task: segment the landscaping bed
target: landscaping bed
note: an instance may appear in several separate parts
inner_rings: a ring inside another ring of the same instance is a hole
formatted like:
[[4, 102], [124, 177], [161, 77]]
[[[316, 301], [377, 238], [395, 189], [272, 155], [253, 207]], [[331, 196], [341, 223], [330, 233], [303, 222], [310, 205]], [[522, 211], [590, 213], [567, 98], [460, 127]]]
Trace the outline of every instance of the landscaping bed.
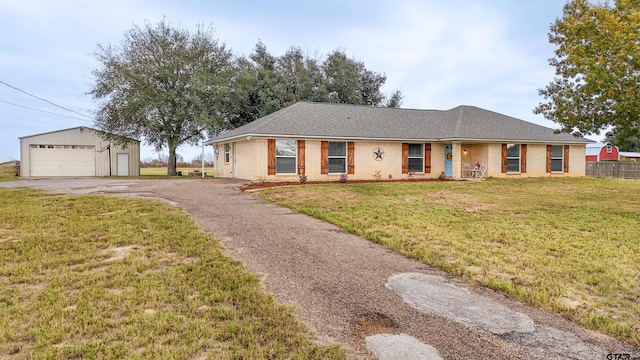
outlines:
[[335, 184], [359, 184], [382, 183], [397, 183], [399, 182], [404, 183], [408, 182], [415, 183], [432, 182], [453, 181], [449, 179], [442, 180], [436, 179], [399, 179], [397, 180], [356, 180], [338, 181], [340, 180], [332, 181], [321, 181], [291, 182], [266, 182], [268, 181], [261, 182], [257, 181], [246, 184], [241, 187], [242, 191], [254, 190], [267, 188], [287, 186], [308, 185]]

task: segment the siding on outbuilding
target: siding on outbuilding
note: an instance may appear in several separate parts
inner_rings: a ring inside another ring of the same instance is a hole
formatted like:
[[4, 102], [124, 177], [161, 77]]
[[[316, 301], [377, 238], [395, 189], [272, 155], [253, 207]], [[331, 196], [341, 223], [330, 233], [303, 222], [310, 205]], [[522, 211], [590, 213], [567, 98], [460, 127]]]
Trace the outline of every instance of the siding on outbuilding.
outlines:
[[[140, 172], [140, 142], [133, 139], [125, 146], [114, 145], [102, 138], [99, 131], [88, 127], [77, 127], [57, 131], [27, 136], [20, 138], [21, 156], [21, 166], [20, 176], [25, 177], [39, 176], [37, 174], [48, 174], [42, 176], [116, 176], [118, 167], [118, 154], [128, 154], [128, 176], [138, 176]], [[54, 159], [53, 162], [42, 160]], [[109, 163], [109, 152], [111, 159]]]
[[621, 152], [623, 151], [619, 152], [620, 158], [621, 161], [625, 161], [640, 162], [640, 152]]

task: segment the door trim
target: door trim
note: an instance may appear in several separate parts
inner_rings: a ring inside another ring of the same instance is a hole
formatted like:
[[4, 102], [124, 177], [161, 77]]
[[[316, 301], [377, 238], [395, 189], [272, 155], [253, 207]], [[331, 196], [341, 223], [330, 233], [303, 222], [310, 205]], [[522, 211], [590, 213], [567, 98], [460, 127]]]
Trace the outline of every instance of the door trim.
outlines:
[[236, 146], [236, 142], [233, 142], [232, 145], [233, 166], [233, 178], [237, 178], [237, 165]]
[[445, 171], [445, 176], [448, 177], [452, 177], [453, 170], [452, 167], [452, 144], [445, 144], [445, 155], [444, 159]]

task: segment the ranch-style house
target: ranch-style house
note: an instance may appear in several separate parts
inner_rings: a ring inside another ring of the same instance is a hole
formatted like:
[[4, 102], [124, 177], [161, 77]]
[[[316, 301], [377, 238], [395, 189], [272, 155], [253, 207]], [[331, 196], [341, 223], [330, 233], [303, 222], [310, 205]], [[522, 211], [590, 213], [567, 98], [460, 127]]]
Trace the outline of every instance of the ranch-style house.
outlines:
[[345, 173], [349, 180], [404, 179], [436, 178], [443, 176], [453, 179], [477, 177], [513, 178], [551, 176], [585, 176], [585, 145], [591, 141], [505, 115], [472, 106], [459, 106], [449, 110], [422, 110], [321, 103], [299, 102], [245, 125], [219, 135], [205, 143], [214, 147], [215, 176], [250, 180], [281, 181], [299, 181], [300, 175], [305, 174], [308, 181], [336, 181]]

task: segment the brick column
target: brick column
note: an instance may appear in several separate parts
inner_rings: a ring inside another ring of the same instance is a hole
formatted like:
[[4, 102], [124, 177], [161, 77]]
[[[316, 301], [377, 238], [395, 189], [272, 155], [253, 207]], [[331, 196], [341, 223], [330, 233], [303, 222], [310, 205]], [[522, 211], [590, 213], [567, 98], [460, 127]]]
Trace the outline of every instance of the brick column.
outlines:
[[461, 175], [462, 169], [462, 146], [461, 142], [452, 142], [452, 177], [450, 178], [457, 180], [462, 178], [462, 173]]

